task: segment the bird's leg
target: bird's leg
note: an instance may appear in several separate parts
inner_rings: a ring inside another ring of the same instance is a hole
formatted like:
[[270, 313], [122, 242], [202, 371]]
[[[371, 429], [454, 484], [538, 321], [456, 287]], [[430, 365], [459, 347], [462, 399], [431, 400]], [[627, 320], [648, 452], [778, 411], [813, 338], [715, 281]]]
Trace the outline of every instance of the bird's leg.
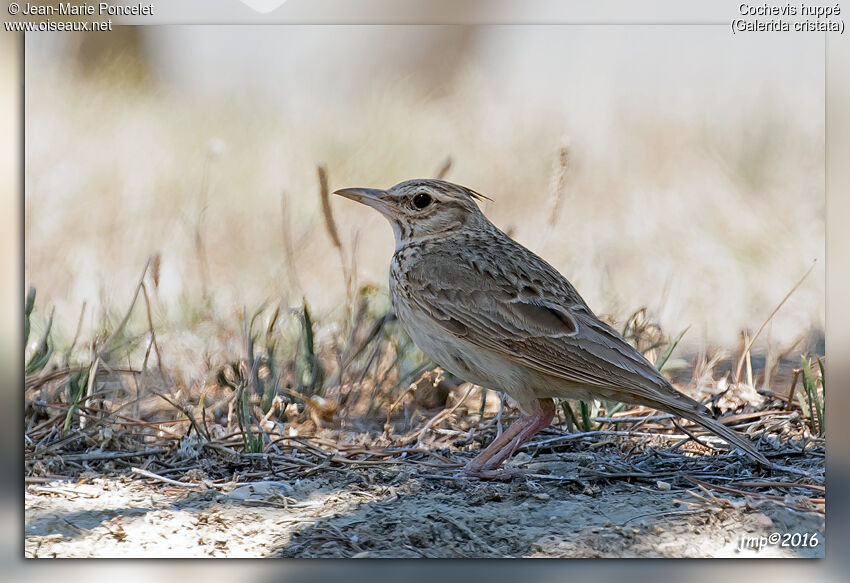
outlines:
[[501, 464], [512, 455], [518, 447], [551, 423], [555, 413], [554, 400], [548, 399], [538, 399], [540, 408], [532, 414], [520, 417], [515, 423], [510, 426], [496, 439], [465, 466], [464, 473], [469, 476], [496, 479], [511, 477], [515, 472], [498, 469]]

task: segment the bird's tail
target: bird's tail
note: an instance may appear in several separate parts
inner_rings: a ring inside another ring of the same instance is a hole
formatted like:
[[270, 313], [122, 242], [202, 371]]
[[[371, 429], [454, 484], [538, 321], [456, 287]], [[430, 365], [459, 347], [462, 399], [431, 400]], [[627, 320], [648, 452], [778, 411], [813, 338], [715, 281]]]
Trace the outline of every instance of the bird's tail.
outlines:
[[772, 465], [767, 458], [755, 448], [755, 446], [739, 433], [709, 416], [707, 409], [703, 415], [700, 412], [676, 406], [671, 408], [668, 402], [667, 409], [682, 417], [690, 420], [727, 441], [731, 445], [735, 446], [741, 449], [753, 459], [766, 466]]

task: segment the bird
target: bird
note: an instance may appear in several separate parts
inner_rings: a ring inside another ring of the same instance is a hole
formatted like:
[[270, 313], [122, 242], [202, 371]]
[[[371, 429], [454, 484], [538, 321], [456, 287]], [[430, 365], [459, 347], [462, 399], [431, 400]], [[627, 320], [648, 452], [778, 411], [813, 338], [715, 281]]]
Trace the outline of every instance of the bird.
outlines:
[[386, 189], [354, 188], [336, 189], [335, 194], [371, 207], [388, 219], [395, 236], [395, 249], [389, 268], [389, 292], [396, 317], [418, 348], [444, 370], [468, 382], [509, 395], [517, 404], [522, 415], [462, 468], [467, 476], [485, 479], [507, 479], [518, 471], [500, 467], [524, 443], [550, 424], [555, 414], [555, 398], [591, 400], [597, 398], [643, 405], [687, 419], [721, 437], [767, 467], [771, 463], [743, 436], [717, 421], [705, 406], [675, 389], [665, 376], [608, 324], [598, 319], [572, 284], [549, 263], [505, 234], [486, 217], [476, 202], [490, 198], [464, 186], [437, 179], [412, 179]]

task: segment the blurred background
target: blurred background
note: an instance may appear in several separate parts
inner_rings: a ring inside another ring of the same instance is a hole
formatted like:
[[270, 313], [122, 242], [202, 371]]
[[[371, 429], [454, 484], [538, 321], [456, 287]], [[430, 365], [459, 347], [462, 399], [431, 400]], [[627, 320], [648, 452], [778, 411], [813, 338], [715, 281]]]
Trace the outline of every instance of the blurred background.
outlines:
[[561, 270], [596, 311], [620, 323], [644, 305], [649, 318], [673, 334], [691, 325], [680, 346], [686, 351], [739, 344], [741, 331], [758, 327], [816, 259], [820, 262], [760, 335], [756, 350], [781, 350], [802, 339], [822, 353], [824, 314], [824, 39], [820, 36], [738, 36], [733, 43], [723, 27], [519, 26], [170, 26], [124, 27], [109, 35], [28, 33], [25, 48], [25, 284], [36, 286], [41, 309], [55, 308], [54, 336], [69, 343], [86, 302], [80, 337], [85, 339], [111, 311], [125, 311], [147, 257], [160, 254], [156, 322], [171, 322], [174, 330], [205, 309], [221, 314], [270, 302], [296, 307], [305, 297], [321, 318], [338, 316], [347, 293], [341, 265], [350, 265], [355, 287], [372, 284], [383, 294], [393, 245], [391, 229], [378, 214], [342, 199], [331, 201], [343, 250], [334, 250], [321, 211], [316, 165], [327, 165], [331, 190], [349, 186], [387, 187], [409, 178], [434, 176], [450, 162], [446, 178], [491, 196], [484, 209], [493, 222]]

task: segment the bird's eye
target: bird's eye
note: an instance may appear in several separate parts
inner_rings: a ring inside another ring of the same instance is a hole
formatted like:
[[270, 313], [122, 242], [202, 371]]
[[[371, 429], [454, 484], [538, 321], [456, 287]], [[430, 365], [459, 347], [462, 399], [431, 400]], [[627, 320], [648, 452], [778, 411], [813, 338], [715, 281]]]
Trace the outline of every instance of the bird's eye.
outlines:
[[424, 193], [420, 193], [414, 196], [413, 201], [414, 206], [419, 209], [423, 209], [429, 205], [432, 201], [431, 195]]

